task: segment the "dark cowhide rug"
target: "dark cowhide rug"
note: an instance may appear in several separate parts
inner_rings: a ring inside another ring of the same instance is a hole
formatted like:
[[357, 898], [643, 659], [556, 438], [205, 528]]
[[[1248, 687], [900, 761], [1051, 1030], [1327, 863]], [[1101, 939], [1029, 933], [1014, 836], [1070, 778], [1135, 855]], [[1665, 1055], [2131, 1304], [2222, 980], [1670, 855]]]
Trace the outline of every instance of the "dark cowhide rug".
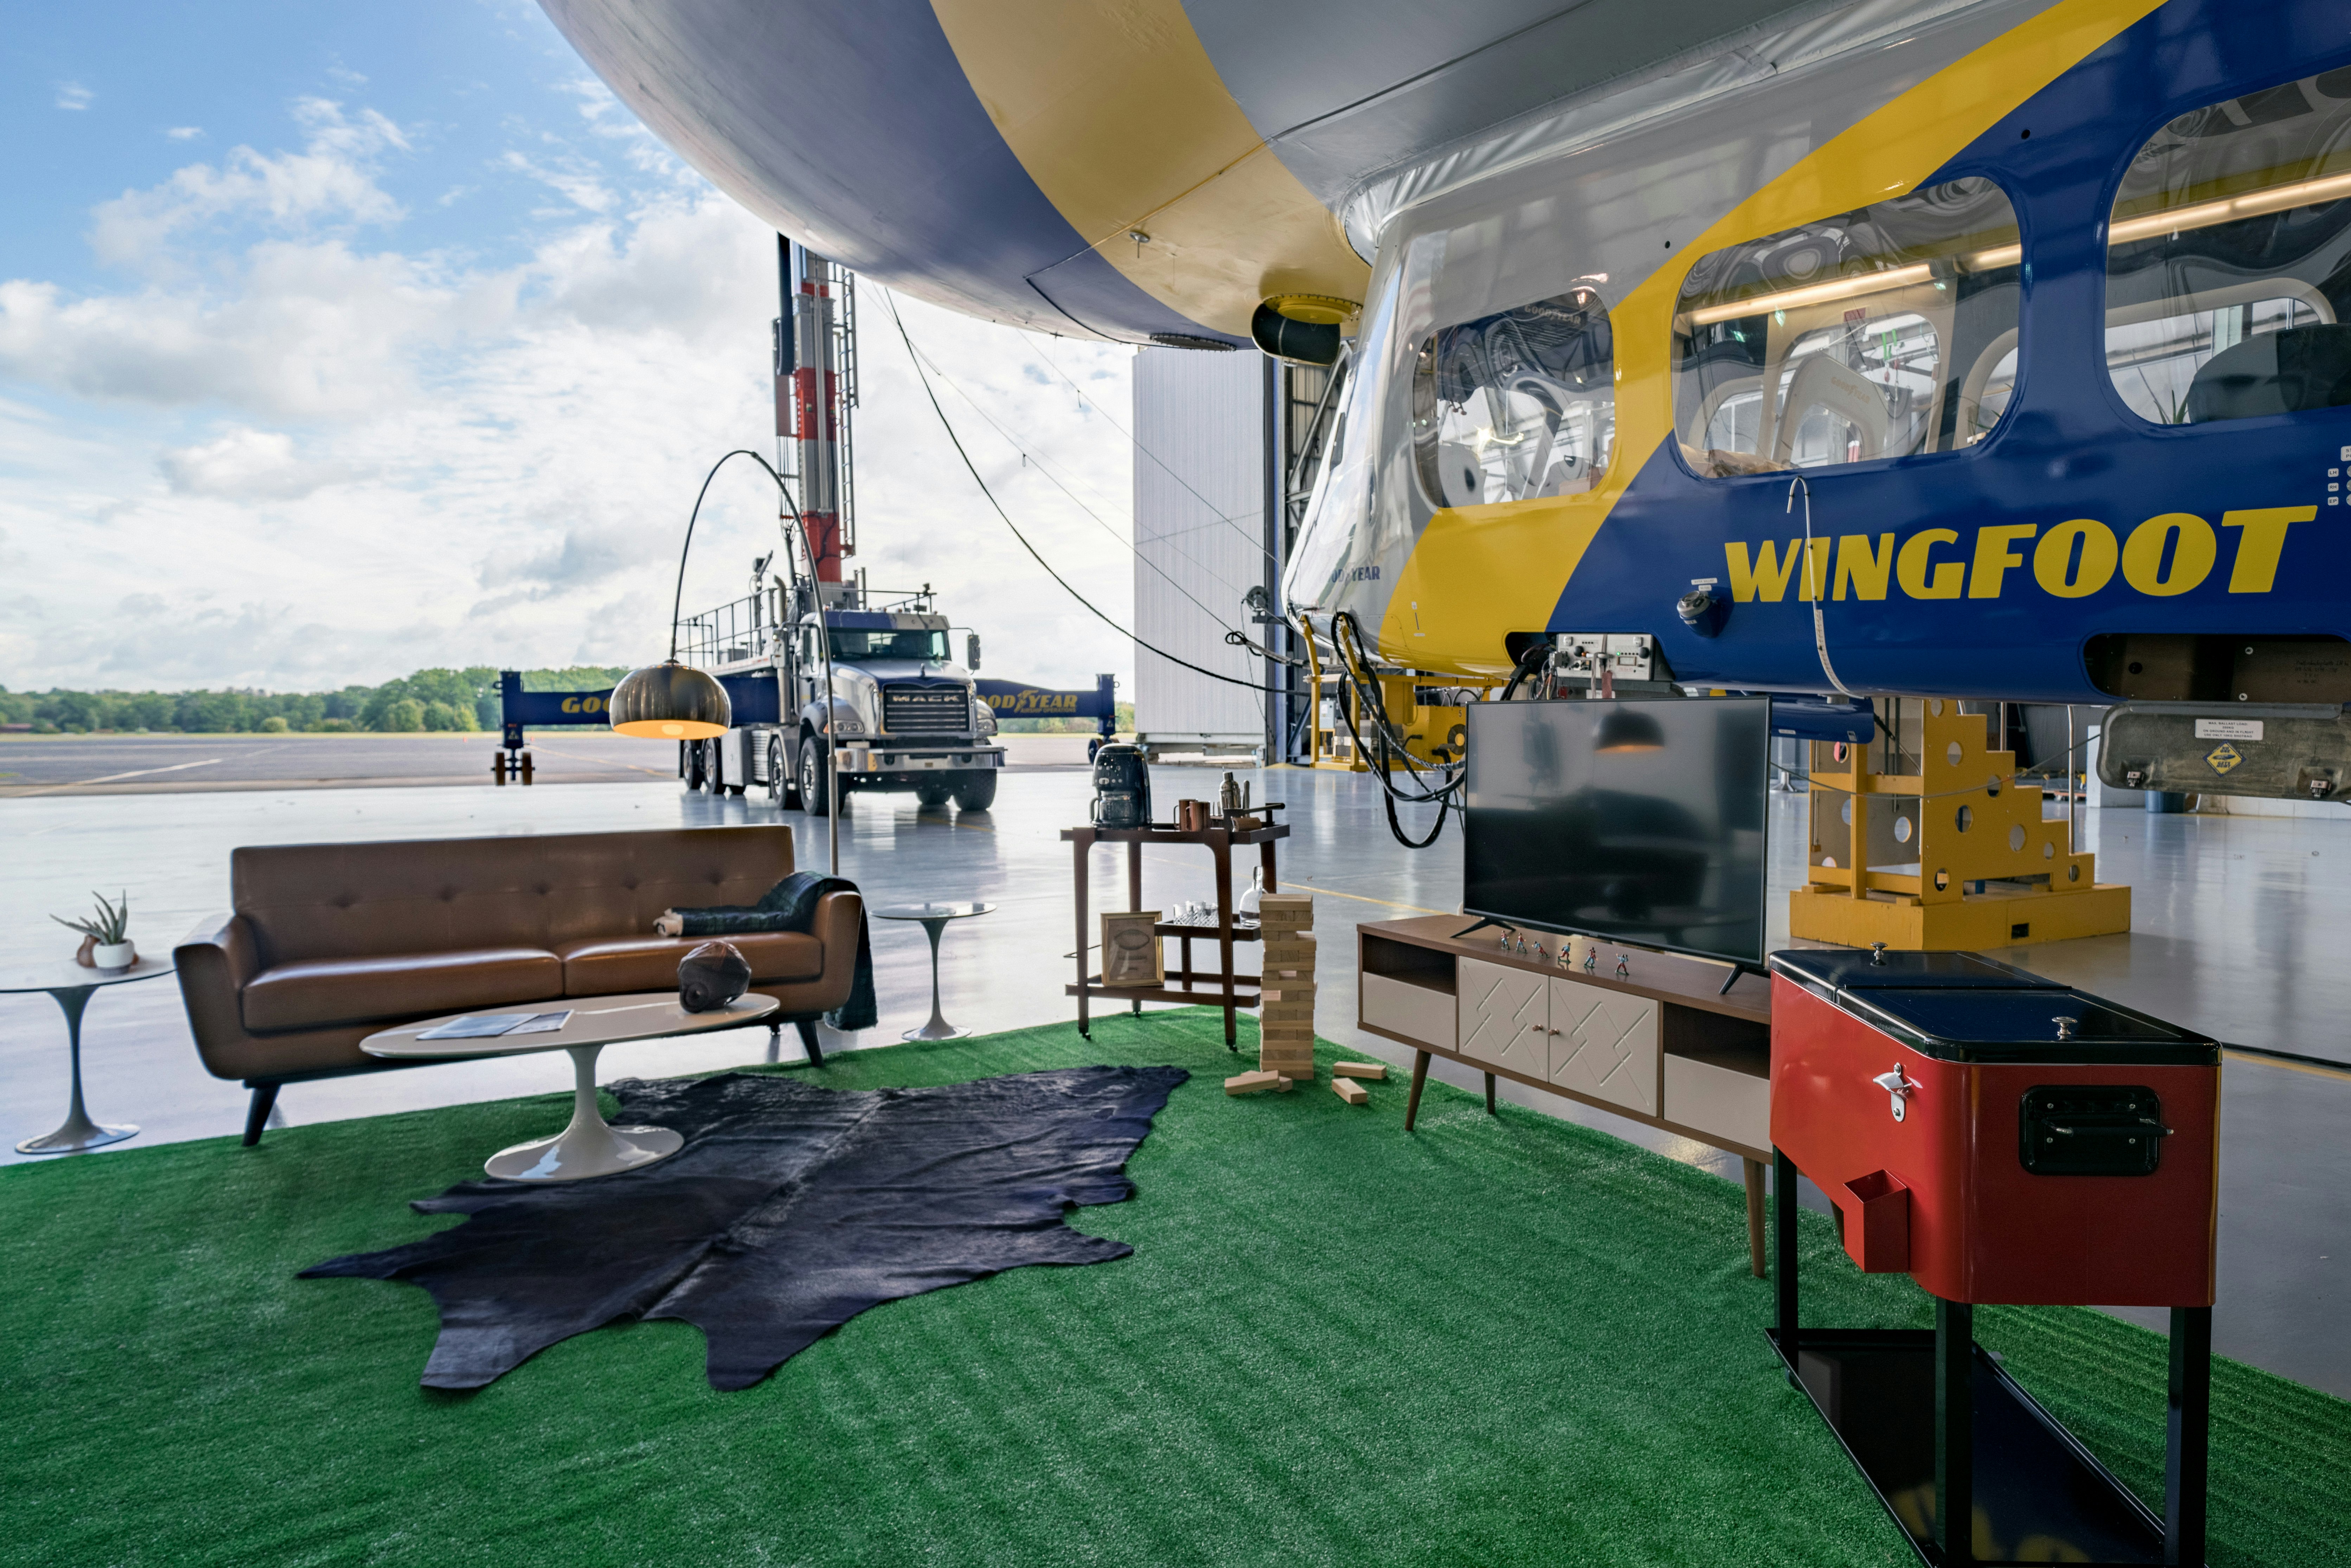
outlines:
[[1124, 1201], [1134, 1190], [1122, 1167], [1186, 1071], [1172, 1067], [1083, 1067], [925, 1088], [834, 1092], [784, 1077], [730, 1074], [694, 1081], [615, 1082], [623, 1124], [664, 1125], [684, 1134], [680, 1153], [636, 1172], [542, 1186], [491, 1178], [462, 1184], [413, 1207], [425, 1213], [465, 1213], [467, 1222], [409, 1246], [326, 1260], [301, 1276], [398, 1280], [423, 1287], [438, 1303], [442, 1328], [421, 1382], [440, 1389], [485, 1386], [544, 1347], [620, 1319], [679, 1319], [705, 1332], [709, 1383], [721, 1391], [751, 1386], [821, 1335], [870, 1307], [1031, 1264], [1092, 1264], [1127, 1256], [1129, 1245], [1078, 1233], [1064, 1222], [1071, 1207]]

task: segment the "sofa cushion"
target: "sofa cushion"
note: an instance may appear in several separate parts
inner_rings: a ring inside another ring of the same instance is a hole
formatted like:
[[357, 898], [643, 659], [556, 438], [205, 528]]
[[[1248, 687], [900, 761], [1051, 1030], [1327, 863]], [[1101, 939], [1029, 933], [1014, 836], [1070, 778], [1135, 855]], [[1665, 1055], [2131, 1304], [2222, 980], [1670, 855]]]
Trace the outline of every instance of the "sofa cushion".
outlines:
[[[565, 996], [576, 998], [669, 990], [676, 988], [678, 966], [683, 957], [707, 938], [672, 938], [645, 936], [586, 939], [557, 946], [556, 952], [562, 961]], [[754, 983], [812, 979], [824, 973], [824, 946], [811, 935], [789, 932], [764, 932], [726, 936], [752, 966]]]
[[246, 1028], [255, 1030], [289, 1030], [376, 1019], [404, 1019], [555, 999], [564, 996], [562, 966], [555, 955], [541, 948], [514, 946], [296, 961], [266, 967], [243, 988], [242, 1009]]

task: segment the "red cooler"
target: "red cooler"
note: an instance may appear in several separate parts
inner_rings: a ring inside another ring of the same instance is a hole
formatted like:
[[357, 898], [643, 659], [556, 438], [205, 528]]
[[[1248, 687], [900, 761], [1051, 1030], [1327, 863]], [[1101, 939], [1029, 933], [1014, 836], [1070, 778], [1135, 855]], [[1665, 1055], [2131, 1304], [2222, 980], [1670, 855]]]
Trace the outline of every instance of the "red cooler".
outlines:
[[[1771, 1120], [1780, 1231], [1778, 1345], [1794, 1381], [1807, 1389], [1928, 1563], [2057, 1561], [2147, 1564], [2201, 1563], [2210, 1309], [2214, 1291], [2220, 1045], [2210, 1038], [1973, 954], [1830, 950], [1772, 954]], [[2166, 1517], [2159, 1521], [1971, 1342], [1973, 1303], [2161, 1306], [2172, 1309], [2171, 1451]], [[1908, 1271], [1938, 1301], [1935, 1332], [1797, 1329], [1794, 1197], [1799, 1169], [1831, 1199], [1845, 1250], [1865, 1271]]]

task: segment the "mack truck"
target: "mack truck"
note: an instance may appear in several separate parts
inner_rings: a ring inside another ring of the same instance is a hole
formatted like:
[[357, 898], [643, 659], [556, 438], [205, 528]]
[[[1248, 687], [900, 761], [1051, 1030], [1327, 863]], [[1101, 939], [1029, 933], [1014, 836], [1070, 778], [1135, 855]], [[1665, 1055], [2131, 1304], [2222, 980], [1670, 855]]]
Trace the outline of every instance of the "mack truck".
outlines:
[[[721, 678], [734, 705], [734, 727], [716, 739], [680, 742], [679, 772], [690, 789], [742, 794], [760, 789], [780, 808], [823, 815], [831, 810], [825, 747], [839, 746], [838, 785], [845, 791], [912, 791], [925, 807], [985, 811], [994, 800], [1006, 752], [994, 739], [998, 723], [974, 682], [981, 653], [977, 632], [951, 626], [929, 585], [913, 592], [867, 591], [862, 576], [839, 582], [768, 578], [769, 556], [754, 564], [751, 594], [677, 623], [679, 659]], [[964, 663], [951, 658], [951, 633], [964, 631]], [[831, 690], [826, 693], [826, 651], [820, 637], [830, 642]]]

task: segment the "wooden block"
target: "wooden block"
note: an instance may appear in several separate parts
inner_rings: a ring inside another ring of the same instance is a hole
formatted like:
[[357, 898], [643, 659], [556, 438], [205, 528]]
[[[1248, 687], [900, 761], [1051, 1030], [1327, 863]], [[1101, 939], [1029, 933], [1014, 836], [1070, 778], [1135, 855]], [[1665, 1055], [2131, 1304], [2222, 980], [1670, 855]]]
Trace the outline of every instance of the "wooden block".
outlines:
[[1346, 1077], [1334, 1077], [1332, 1082], [1332, 1091], [1348, 1104], [1358, 1106], [1368, 1104], [1369, 1099], [1368, 1092], [1358, 1083]]
[[1289, 1061], [1311, 1059], [1313, 1053], [1313, 1044], [1310, 1038], [1293, 1041], [1279, 1040], [1260, 1043], [1261, 1066], [1269, 1060], [1276, 1059]]
[[1258, 1093], [1280, 1086], [1286, 1082], [1279, 1074], [1263, 1069], [1246, 1072], [1225, 1079], [1225, 1091], [1229, 1096], [1239, 1096]]
[[1260, 918], [1281, 915], [1292, 915], [1302, 914], [1311, 917], [1313, 905], [1312, 894], [1298, 894], [1268, 893], [1260, 896]]
[[1301, 1064], [1280, 1064], [1275, 1070], [1282, 1073], [1286, 1079], [1311, 1082], [1315, 1075], [1315, 1071], [1311, 1061]]
[[1316, 998], [1316, 988], [1311, 979], [1286, 982], [1277, 988], [1267, 988], [1260, 991], [1260, 1001], [1267, 1004], [1312, 1005]]
[[1292, 1054], [1260, 1052], [1259, 1070], [1278, 1071], [1295, 1076], [1311, 1077], [1316, 1070], [1311, 1051]]
[[1385, 1064], [1381, 1063], [1343, 1061], [1333, 1063], [1332, 1071], [1361, 1081], [1385, 1081], [1388, 1070]]
[[1282, 1043], [1311, 1047], [1313, 1042], [1314, 1033], [1311, 1021], [1284, 1022], [1279, 1021], [1272, 1024], [1260, 1024], [1260, 1043]]
[[1317, 939], [1310, 933], [1276, 933], [1269, 936], [1262, 945], [1267, 958], [1270, 961], [1287, 964], [1313, 963], [1317, 953]]
[[1315, 1009], [1311, 1003], [1281, 1003], [1264, 1007], [1260, 1010], [1260, 1026], [1291, 1024], [1311, 1028], [1314, 1020]]
[[1278, 1080], [1274, 1086], [1276, 1092], [1285, 1093], [1291, 1092], [1294, 1087], [1294, 1082], [1290, 1078], [1277, 1072], [1273, 1076]]

